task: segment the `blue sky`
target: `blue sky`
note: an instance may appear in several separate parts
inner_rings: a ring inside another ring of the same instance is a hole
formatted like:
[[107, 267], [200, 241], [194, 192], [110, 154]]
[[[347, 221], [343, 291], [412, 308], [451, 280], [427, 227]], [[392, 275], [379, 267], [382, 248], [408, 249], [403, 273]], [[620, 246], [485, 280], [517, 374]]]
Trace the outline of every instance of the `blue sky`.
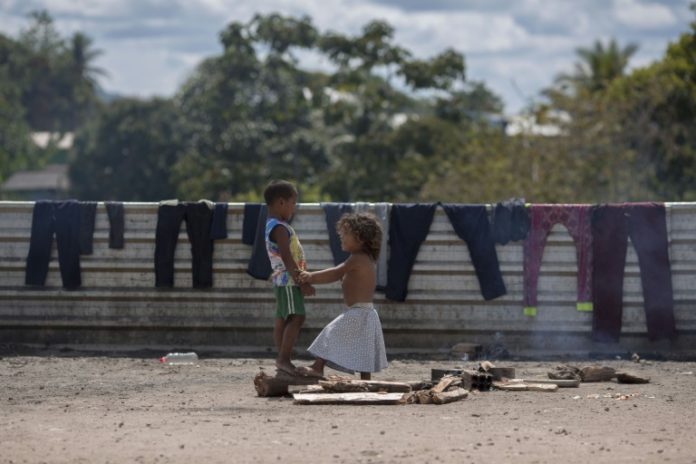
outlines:
[[[504, 99], [507, 113], [517, 112], [528, 102], [537, 98], [540, 90], [551, 83], [556, 73], [572, 70], [576, 48], [590, 46], [597, 39], [616, 38], [622, 46], [633, 41], [640, 47], [630, 66], [643, 66], [663, 55], [666, 45], [688, 29], [694, 15], [689, 9], [690, 0], [425, 0], [55, 0], [0, 0], [0, 32], [13, 35], [27, 25], [26, 14], [35, 9], [47, 9], [55, 19], [57, 27], [64, 33], [83, 31], [94, 39], [97, 47], [104, 52], [97, 63], [109, 73], [102, 83], [105, 90], [135, 96], [171, 95], [202, 58], [221, 52], [217, 35], [230, 20], [246, 21], [256, 13], [278, 12], [291, 15], [310, 15], [318, 29], [355, 34], [371, 19], [384, 19], [396, 28], [396, 41], [423, 59], [450, 47], [465, 54], [468, 78], [483, 81]], [[316, 54], [302, 54], [300, 63], [309, 69], [329, 69], [329, 63]]]

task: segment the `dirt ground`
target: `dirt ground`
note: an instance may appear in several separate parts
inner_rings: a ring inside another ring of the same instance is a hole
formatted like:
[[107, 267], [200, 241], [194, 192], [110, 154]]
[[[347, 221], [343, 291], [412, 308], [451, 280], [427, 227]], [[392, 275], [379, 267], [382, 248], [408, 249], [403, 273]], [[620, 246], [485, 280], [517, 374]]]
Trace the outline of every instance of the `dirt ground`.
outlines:
[[[696, 463], [696, 441], [694, 437], [696, 414], [696, 363], [656, 362], [641, 364], [626, 360], [601, 361], [605, 365], [652, 377], [648, 385], [605, 383], [586, 384], [552, 393], [496, 391], [472, 394], [468, 399], [447, 405], [353, 406], [296, 406], [290, 398], [260, 398], [255, 395], [252, 379], [261, 367], [272, 373], [272, 359], [201, 358], [197, 366], [165, 366], [153, 358], [78, 356], [32, 356], [4, 355], [0, 360], [0, 463], [125, 463], [262, 463], [437, 463], [442, 462], [513, 463], [661, 462]], [[475, 367], [475, 362], [404, 360], [391, 360], [389, 368], [374, 377], [380, 380], [413, 380], [429, 378], [431, 367]], [[501, 362], [497, 365], [516, 367], [518, 377], [543, 377], [557, 362]], [[573, 366], [587, 365], [591, 362], [573, 361]]]

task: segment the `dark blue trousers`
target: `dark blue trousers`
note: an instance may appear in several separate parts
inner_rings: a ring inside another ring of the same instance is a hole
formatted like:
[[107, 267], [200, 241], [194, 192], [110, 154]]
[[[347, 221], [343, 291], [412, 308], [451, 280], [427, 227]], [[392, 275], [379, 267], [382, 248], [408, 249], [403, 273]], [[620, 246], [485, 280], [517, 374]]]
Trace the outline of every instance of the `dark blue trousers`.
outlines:
[[502, 277], [486, 208], [484, 205], [464, 205], [442, 204], [444, 209], [457, 235], [466, 242], [472, 263], [476, 272], [482, 295], [485, 300], [490, 300], [506, 294], [506, 288]]
[[81, 286], [80, 260], [80, 204], [74, 200], [65, 201], [37, 201], [34, 206], [32, 217], [32, 225], [29, 251], [26, 262], [25, 279], [26, 285], [44, 286], [47, 275], [53, 239], [55, 233], [61, 275], [64, 288], [71, 290]]
[[327, 228], [329, 236], [329, 243], [333, 258], [334, 265], [342, 264], [350, 255], [349, 253], [342, 250], [340, 238], [336, 229], [336, 225], [338, 221], [344, 214], [354, 212], [350, 203], [321, 203], [325, 214]]
[[192, 264], [192, 279], [194, 288], [207, 288], [212, 287], [212, 270], [213, 242], [210, 238], [210, 232], [212, 216], [212, 210], [203, 202], [188, 202], [175, 205], [161, 205], [158, 210], [158, 219], [156, 231], [155, 258], [155, 274], [157, 287], [174, 287], [174, 256], [182, 220], [186, 220], [186, 229], [191, 246]]
[[385, 294], [388, 299], [396, 301], [406, 301], [408, 282], [420, 246], [428, 234], [437, 204], [393, 204], [391, 211], [389, 230], [390, 248], [390, 254], [387, 275], [387, 285], [385, 289]]

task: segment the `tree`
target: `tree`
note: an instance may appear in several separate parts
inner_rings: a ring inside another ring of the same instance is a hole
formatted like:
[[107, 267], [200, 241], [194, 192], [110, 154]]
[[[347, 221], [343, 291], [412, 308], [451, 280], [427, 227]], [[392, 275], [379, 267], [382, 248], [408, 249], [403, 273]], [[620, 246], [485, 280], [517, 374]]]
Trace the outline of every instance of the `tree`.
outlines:
[[632, 43], [620, 48], [615, 39], [611, 39], [606, 46], [598, 39], [591, 48], [580, 47], [576, 51], [579, 58], [575, 65], [575, 72], [571, 74], [561, 74], [557, 79], [560, 84], [568, 84], [578, 94], [585, 92], [600, 92], [606, 89], [612, 81], [624, 75], [630, 58], [637, 52], [638, 46]]
[[418, 116], [418, 112], [432, 112], [431, 105], [401, 91], [391, 82], [396, 78], [402, 79], [404, 85], [412, 91], [437, 91], [446, 94], [465, 79], [464, 56], [452, 50], [448, 50], [428, 60], [413, 59], [410, 52], [393, 43], [393, 28], [385, 22], [374, 21], [367, 24], [359, 35], [350, 37], [328, 32], [319, 41], [319, 47], [339, 68], [329, 79], [329, 88], [324, 96], [324, 124], [335, 131], [335, 136], [327, 148], [331, 166], [322, 181], [322, 190], [334, 199], [346, 201], [358, 199], [380, 201], [414, 198], [419, 187], [414, 187], [413, 182], [405, 182], [398, 166], [410, 166], [410, 151], [404, 146], [395, 146], [393, 142], [399, 127], [405, 120]]
[[[619, 108], [619, 124], [622, 129], [623, 145], [631, 150], [644, 166], [650, 166], [649, 186], [656, 198], [668, 201], [696, 201], [696, 101], [696, 20], [691, 25], [691, 31], [682, 35], [676, 42], [670, 44], [663, 59], [647, 67], [636, 70], [630, 75], [613, 83], [608, 92], [609, 104]], [[696, 3], [692, 3], [692, 10], [696, 11]]]
[[[232, 22], [221, 34], [223, 53], [202, 63], [181, 89], [175, 100], [195, 134], [175, 168], [174, 174], [180, 195], [185, 197], [230, 198], [246, 197], [258, 191], [272, 178], [282, 177], [295, 179], [308, 186], [316, 183], [319, 173], [326, 165], [323, 145], [312, 129], [315, 110], [313, 96], [317, 91], [317, 76], [298, 69], [293, 53], [296, 49], [311, 47], [314, 43], [316, 31], [307, 17], [299, 20], [274, 14], [267, 16], [256, 15], [249, 23]], [[266, 51], [260, 55], [256, 48]]]
[[25, 108], [29, 125], [36, 131], [71, 131], [84, 121], [96, 104], [97, 77], [104, 73], [93, 65], [93, 61], [99, 56], [100, 52], [91, 48], [92, 40], [82, 33], [77, 33], [68, 41], [59, 34], [50, 15], [45, 11], [36, 11], [30, 15], [32, 22], [29, 27], [21, 32], [18, 41], [22, 49], [24, 64], [24, 81], [22, 93], [22, 103]]
[[73, 193], [83, 200], [157, 201], [176, 196], [176, 187], [170, 178], [171, 168], [177, 161], [184, 148], [184, 141], [190, 138], [191, 134], [184, 125], [178, 109], [171, 100], [155, 99], [144, 101], [132, 99], [122, 99], [107, 105], [98, 116], [77, 133], [74, 148], [75, 154], [71, 164], [70, 174]]

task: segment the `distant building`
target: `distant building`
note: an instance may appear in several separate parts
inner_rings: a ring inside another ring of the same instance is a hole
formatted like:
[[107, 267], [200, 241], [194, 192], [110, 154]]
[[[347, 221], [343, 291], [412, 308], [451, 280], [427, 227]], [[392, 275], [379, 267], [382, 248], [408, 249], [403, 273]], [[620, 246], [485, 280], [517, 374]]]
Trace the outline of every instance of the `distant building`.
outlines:
[[47, 165], [44, 169], [20, 171], [13, 173], [0, 187], [0, 198], [7, 200], [20, 200], [33, 201], [41, 199], [62, 199], [66, 197], [70, 188], [67, 159], [67, 153], [72, 147], [74, 139], [73, 133], [33, 132], [30, 137], [37, 147], [44, 150], [50, 149], [52, 153], [51, 159], [54, 163]]
[[74, 139], [74, 135], [71, 131], [63, 134], [50, 132], [34, 132], [30, 135], [35, 145], [43, 149], [48, 148], [52, 143], [58, 150], [68, 150], [72, 147]]
[[527, 135], [550, 137], [555, 137], [563, 135], [563, 131], [559, 123], [569, 123], [570, 117], [567, 113], [559, 111], [549, 112], [546, 119], [549, 121], [545, 123], [539, 123], [536, 116], [528, 114], [521, 114], [510, 117], [504, 131], [508, 136]]
[[18, 171], [11, 175], [0, 187], [0, 194], [3, 199], [33, 201], [41, 199], [62, 199], [67, 197], [70, 186], [68, 171], [69, 167], [67, 164], [51, 164], [40, 170], [24, 171]]

